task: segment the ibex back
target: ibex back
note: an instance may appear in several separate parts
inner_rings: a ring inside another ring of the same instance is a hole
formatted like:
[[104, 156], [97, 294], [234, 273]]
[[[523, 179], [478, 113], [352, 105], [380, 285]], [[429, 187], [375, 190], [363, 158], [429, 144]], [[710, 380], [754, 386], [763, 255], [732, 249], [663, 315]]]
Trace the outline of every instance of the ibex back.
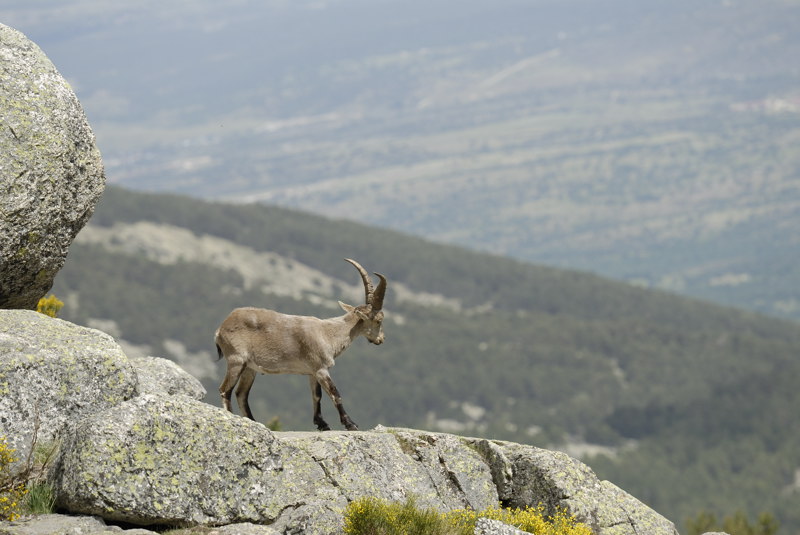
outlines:
[[321, 400], [323, 387], [339, 411], [340, 422], [349, 430], [358, 430], [357, 426], [346, 413], [339, 393], [330, 376], [329, 370], [335, 363], [335, 359], [361, 334], [373, 344], [380, 345], [384, 340], [382, 325], [384, 315], [382, 308], [387, 282], [383, 275], [376, 273], [380, 280], [378, 287], [374, 288], [368, 273], [360, 264], [351, 259], [345, 259], [359, 270], [365, 289], [366, 304], [354, 306], [339, 302], [345, 314], [334, 318], [320, 319], [315, 317], [288, 315], [269, 310], [256, 308], [238, 308], [232, 311], [216, 331], [215, 338], [218, 355], [227, 359], [227, 372], [219, 389], [225, 409], [232, 412], [231, 394], [235, 386], [237, 399], [242, 415], [254, 419], [248, 403], [248, 396], [257, 373], [282, 374], [286, 373], [308, 375], [312, 394], [314, 424], [322, 431], [331, 429], [321, 415]]

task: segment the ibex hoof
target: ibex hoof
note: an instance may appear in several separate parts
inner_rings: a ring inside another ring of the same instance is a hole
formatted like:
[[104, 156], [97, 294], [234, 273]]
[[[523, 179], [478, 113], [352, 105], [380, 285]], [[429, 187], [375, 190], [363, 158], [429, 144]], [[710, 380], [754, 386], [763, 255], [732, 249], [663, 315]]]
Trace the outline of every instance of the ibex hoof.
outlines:
[[346, 429], [352, 431], [357, 431], [359, 430], [358, 426], [354, 423], [350, 423], [346, 425]]
[[329, 431], [331, 430], [330, 426], [326, 423], [322, 424], [319, 424], [317, 427], [318, 431]]

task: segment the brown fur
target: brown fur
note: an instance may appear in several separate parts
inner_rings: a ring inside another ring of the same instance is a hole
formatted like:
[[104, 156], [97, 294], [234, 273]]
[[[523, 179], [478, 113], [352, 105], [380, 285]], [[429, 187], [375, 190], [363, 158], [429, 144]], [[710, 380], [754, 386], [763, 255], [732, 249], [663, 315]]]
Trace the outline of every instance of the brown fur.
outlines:
[[330, 429], [320, 413], [321, 389], [325, 390], [337, 408], [342, 423], [348, 430], [358, 430], [356, 424], [349, 418], [342, 405], [341, 397], [330, 376], [329, 369], [335, 364], [335, 360], [357, 337], [362, 335], [377, 346], [384, 342], [382, 323], [384, 315], [381, 309], [386, 288], [386, 278], [379, 274], [381, 281], [377, 289], [373, 288], [367, 272], [355, 261], [346, 259], [358, 269], [365, 286], [366, 305], [353, 306], [338, 302], [346, 314], [326, 319], [307, 316], [288, 315], [270, 310], [248, 307], [234, 309], [216, 331], [215, 338], [218, 354], [227, 360], [227, 373], [219, 389], [225, 409], [232, 412], [231, 394], [235, 386], [237, 399], [242, 415], [254, 419], [248, 403], [248, 396], [257, 373], [280, 374], [287, 373], [309, 375], [315, 423], [320, 430]]

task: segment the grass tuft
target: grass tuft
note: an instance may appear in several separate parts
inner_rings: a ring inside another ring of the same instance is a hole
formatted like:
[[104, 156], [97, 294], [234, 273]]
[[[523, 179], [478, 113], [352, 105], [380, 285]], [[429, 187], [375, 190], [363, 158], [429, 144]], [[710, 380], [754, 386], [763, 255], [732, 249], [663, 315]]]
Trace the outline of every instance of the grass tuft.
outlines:
[[55, 505], [55, 496], [53, 488], [48, 482], [36, 482], [29, 486], [26, 501], [26, 505], [29, 513], [37, 515], [54, 513]]

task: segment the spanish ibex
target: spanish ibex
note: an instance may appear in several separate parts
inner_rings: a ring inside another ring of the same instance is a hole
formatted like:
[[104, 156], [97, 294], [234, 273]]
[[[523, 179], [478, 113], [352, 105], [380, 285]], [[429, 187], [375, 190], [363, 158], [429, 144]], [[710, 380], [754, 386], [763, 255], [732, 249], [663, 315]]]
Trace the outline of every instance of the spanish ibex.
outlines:
[[216, 331], [215, 342], [220, 359], [224, 356], [227, 362], [227, 372], [219, 390], [225, 408], [232, 413], [231, 394], [237, 383], [236, 395], [240, 410], [247, 418], [254, 419], [248, 403], [248, 396], [257, 373], [282, 374], [300, 374], [309, 376], [313, 403], [313, 422], [321, 432], [331, 429], [321, 416], [322, 387], [327, 392], [338, 410], [341, 423], [349, 430], [358, 430], [357, 426], [346, 413], [339, 393], [331, 378], [329, 370], [335, 363], [335, 359], [361, 334], [376, 346], [384, 342], [382, 323], [384, 316], [382, 308], [387, 282], [383, 275], [375, 273], [381, 280], [375, 289], [367, 271], [353, 259], [345, 259], [359, 270], [365, 289], [366, 301], [365, 305], [353, 306], [338, 301], [345, 315], [327, 319], [305, 316], [286, 315], [270, 310], [255, 308], [238, 308], [232, 311]]

